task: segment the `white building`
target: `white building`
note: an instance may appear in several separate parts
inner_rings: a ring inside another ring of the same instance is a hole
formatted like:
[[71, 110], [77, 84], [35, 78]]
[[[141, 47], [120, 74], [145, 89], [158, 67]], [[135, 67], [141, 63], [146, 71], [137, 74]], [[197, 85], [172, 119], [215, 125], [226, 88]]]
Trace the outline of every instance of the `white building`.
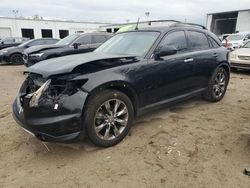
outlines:
[[247, 10], [240, 10], [224, 12], [212, 13], [207, 14], [207, 28], [211, 31], [218, 35], [224, 34], [228, 34], [237, 32], [241, 32], [250, 31], [250, 9], [245, 9]]
[[56, 20], [31, 19], [22, 18], [18, 18], [0, 17], [0, 37], [17, 37], [38, 38], [44, 38], [48, 37], [59, 38], [63, 38], [68, 35], [76, 33], [99, 31], [99, 27], [103, 25], [107, 25], [107, 23], [87, 22], [64, 21]]

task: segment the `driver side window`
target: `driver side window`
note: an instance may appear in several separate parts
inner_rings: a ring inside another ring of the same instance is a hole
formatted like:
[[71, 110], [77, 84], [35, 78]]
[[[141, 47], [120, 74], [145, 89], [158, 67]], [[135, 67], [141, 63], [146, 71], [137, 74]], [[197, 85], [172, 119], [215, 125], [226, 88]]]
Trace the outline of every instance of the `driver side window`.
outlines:
[[186, 51], [188, 47], [187, 44], [187, 40], [185, 34], [185, 32], [183, 31], [176, 31], [172, 32], [166, 35], [162, 41], [160, 45], [160, 46], [164, 46], [173, 47], [177, 49], [177, 53], [185, 52]]

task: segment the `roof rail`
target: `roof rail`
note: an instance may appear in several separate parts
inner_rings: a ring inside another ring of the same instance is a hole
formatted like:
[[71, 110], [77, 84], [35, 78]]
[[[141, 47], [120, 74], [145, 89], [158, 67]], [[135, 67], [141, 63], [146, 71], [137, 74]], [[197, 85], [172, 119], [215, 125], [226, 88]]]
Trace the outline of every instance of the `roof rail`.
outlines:
[[187, 23], [182, 22], [178, 23], [175, 23], [170, 26], [176, 27], [180, 27], [183, 26], [181, 27], [186, 26], [192, 26], [199, 27], [206, 30], [208, 29], [204, 26], [199, 24], [191, 23]]

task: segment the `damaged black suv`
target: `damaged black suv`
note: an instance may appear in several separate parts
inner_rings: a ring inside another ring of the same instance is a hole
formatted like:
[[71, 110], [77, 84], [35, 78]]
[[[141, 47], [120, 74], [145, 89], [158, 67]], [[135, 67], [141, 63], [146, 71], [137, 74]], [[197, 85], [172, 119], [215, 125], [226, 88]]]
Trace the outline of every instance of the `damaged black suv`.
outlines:
[[168, 104], [198, 95], [202, 95], [207, 100], [214, 102], [221, 100], [225, 94], [229, 80], [229, 72], [228, 53], [215, 35], [203, 28], [184, 24], [177, 24], [167, 27], [150, 27], [117, 34], [99, 47], [93, 52], [56, 58], [44, 61], [31, 67], [27, 70], [28, 74], [13, 105], [13, 114], [17, 122], [27, 131], [43, 141], [50, 141], [63, 142], [75, 140], [86, 134], [96, 146], [107, 147], [119, 143], [128, 133], [132, 125], [134, 117], [149, 110], [164, 104]]

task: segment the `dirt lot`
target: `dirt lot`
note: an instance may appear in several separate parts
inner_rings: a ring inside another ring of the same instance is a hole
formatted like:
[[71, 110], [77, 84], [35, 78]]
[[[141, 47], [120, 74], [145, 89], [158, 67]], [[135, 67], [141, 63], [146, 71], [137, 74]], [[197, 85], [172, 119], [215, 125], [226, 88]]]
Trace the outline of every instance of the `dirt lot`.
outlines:
[[244, 73], [240, 72], [232, 74], [230, 84], [225, 98], [220, 103], [210, 103], [197, 99], [168, 108], [156, 111], [138, 118], [128, 137], [121, 143], [114, 147], [106, 149], [97, 148], [85, 142], [71, 145], [46, 143], [48, 150], [43, 144], [20, 129], [12, 118], [11, 111], [11, 105], [25, 76], [21, 74], [24, 66], [0, 66], [0, 143], [0, 187], [85, 187], [89, 188], [96, 187], [202, 187], [250, 187], [250, 177], [243, 175], [242, 171], [245, 167], [250, 166], [250, 73]]

